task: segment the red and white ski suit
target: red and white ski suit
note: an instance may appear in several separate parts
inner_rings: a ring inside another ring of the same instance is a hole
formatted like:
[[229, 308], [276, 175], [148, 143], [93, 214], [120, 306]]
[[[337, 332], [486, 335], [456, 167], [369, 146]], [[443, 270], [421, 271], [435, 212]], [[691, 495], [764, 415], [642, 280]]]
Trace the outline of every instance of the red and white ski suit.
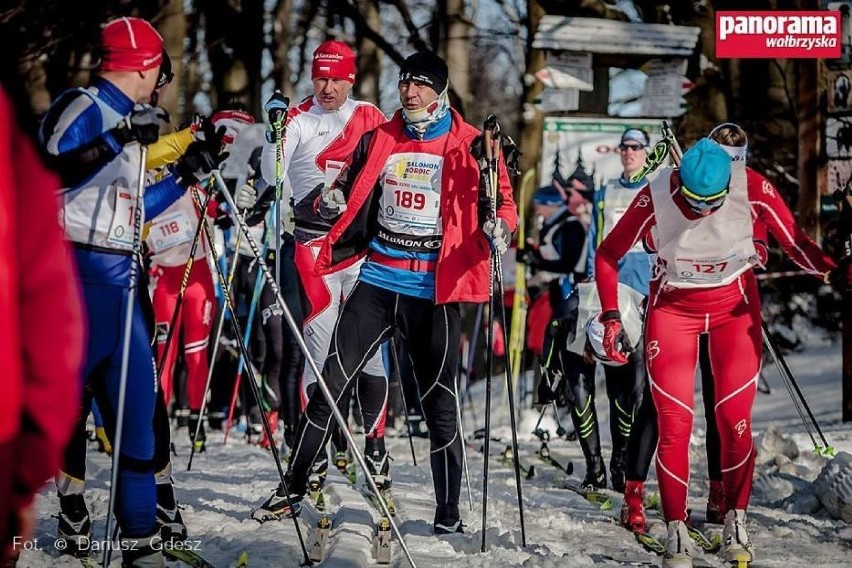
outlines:
[[[731, 194], [719, 210], [701, 219], [682, 202], [678, 170], [665, 170], [638, 194], [623, 217], [598, 248], [595, 269], [603, 311], [617, 309], [617, 261], [643, 238], [650, 250], [657, 251], [645, 327], [645, 356], [653, 399], [658, 412], [659, 438], [657, 450], [657, 471], [665, 521], [686, 520], [689, 473], [689, 442], [693, 422], [694, 378], [698, 355], [699, 334], [709, 335], [709, 353], [715, 381], [715, 408], [721, 442], [721, 465], [728, 508], [746, 509], [749, 502], [755, 455], [751, 432], [751, 413], [761, 361], [760, 298], [752, 266], [759, 263], [751, 240], [754, 226], [765, 226], [792, 260], [808, 272], [821, 277], [835, 265], [795, 224], [792, 214], [775, 187], [761, 175], [747, 167], [738, 183], [736, 173], [732, 173]], [[696, 262], [702, 247], [722, 249], [725, 253], [706, 262]], [[740, 266], [724, 278], [728, 260], [735, 265], [738, 245]], [[732, 215], [739, 192], [743, 218], [737, 223], [736, 215]], [[668, 234], [662, 226], [672, 226], [684, 227], [679, 235]], [[655, 213], [666, 211], [667, 218], [661, 224]], [[743, 237], [736, 242], [726, 235], [732, 232]], [[708, 230], [695, 229], [704, 223]], [[748, 188], [742, 196], [742, 184]], [[727, 215], [719, 215], [728, 206]], [[694, 267], [695, 274], [684, 267]]]
[[[182, 348], [187, 369], [187, 397], [190, 410], [198, 411], [201, 407], [209, 369], [208, 354], [208, 344], [215, 312], [215, 295], [213, 279], [207, 257], [209, 248], [202, 233], [198, 243], [184, 296], [162, 372], [161, 380], [166, 405], [170, 402], [174, 384], [173, 371], [178, 348]], [[188, 191], [152, 221], [146, 241], [152, 252], [152, 265], [157, 284], [153, 294], [153, 305], [156, 322], [157, 362], [162, 359], [165, 345], [199, 217], [196, 206], [193, 202], [192, 192]], [[199, 206], [204, 200], [203, 193], [199, 191]], [[211, 199], [211, 207], [216, 204]]]
[[[333, 331], [341, 306], [357, 281], [361, 263], [324, 275], [316, 275], [315, 270], [316, 260], [331, 224], [317, 215], [317, 201], [324, 186], [330, 186], [349, 157], [354, 151], [363, 134], [386, 122], [386, 116], [373, 104], [349, 99], [337, 110], [325, 111], [312, 96], [290, 110], [287, 118], [283, 154], [283, 174], [289, 178], [295, 223], [295, 262], [302, 286], [305, 315], [303, 326], [305, 342], [313, 359], [321, 369], [328, 353]], [[269, 185], [275, 185], [275, 144], [265, 144], [260, 171]], [[303, 411], [308, 401], [307, 388], [317, 381], [310, 366], [306, 364], [300, 386], [302, 407]], [[363, 372], [368, 375], [382, 377], [385, 373], [379, 351], [366, 365]], [[379, 424], [367, 425], [368, 434], [377, 433], [382, 436], [386, 412], [382, 411]]]

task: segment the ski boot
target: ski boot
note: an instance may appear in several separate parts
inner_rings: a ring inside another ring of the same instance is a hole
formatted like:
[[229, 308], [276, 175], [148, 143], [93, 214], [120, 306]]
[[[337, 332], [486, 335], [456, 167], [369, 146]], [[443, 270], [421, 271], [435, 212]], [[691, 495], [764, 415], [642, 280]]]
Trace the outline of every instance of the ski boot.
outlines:
[[[206, 451], [206, 434], [203, 423], [202, 421], [199, 428], [200, 415], [198, 411], [190, 412], [188, 423], [189, 438], [194, 447], [195, 453], [202, 453]], [[195, 437], [196, 430], [198, 427], [198, 438]]]
[[392, 483], [389, 473], [389, 462], [390, 458], [387, 452], [382, 453], [375, 451], [370, 454], [365, 452], [365, 460], [368, 472], [376, 485], [391, 515], [395, 515], [395, 503], [390, 491]]
[[706, 508], [706, 522], [712, 524], [717, 524], [722, 525], [725, 521], [725, 514], [727, 511], [727, 507], [725, 499], [724, 488], [722, 481], [711, 480], [710, 483], [709, 495]]
[[592, 456], [586, 460], [586, 476], [580, 485], [584, 488], [594, 490], [606, 488], [606, 473], [604, 463], [602, 457], [598, 456]]
[[189, 418], [190, 412], [188, 408], [176, 408], [173, 412], [173, 416], [176, 422], [178, 428], [187, 427]]
[[122, 537], [120, 541], [122, 553], [121, 555], [123, 568], [161, 568], [165, 567], [165, 561], [162, 550], [163, 548], [163, 542], [159, 534], [157, 533], [148, 537], [138, 538], [128, 538]]
[[59, 494], [60, 510], [58, 517], [58, 537], [67, 544], [65, 551], [69, 554], [79, 557], [89, 556], [91, 549], [91, 522], [89, 513], [82, 493], [65, 495]]
[[227, 415], [224, 411], [218, 410], [220, 411], [210, 411], [207, 416], [208, 422], [209, 427], [214, 430], [222, 431], [226, 422]]
[[666, 543], [666, 554], [662, 562], [662, 568], [692, 568], [693, 564], [690, 546], [691, 541], [686, 524], [682, 521], [672, 521], [667, 523], [668, 537]]
[[176, 500], [173, 483], [171, 481], [164, 483], [158, 483], [156, 486], [157, 498], [157, 509], [156, 513], [157, 521], [160, 527], [160, 535], [163, 541], [171, 543], [183, 541], [187, 538], [187, 529]]
[[298, 516], [301, 511], [301, 505], [302, 495], [294, 494], [289, 494], [289, 501], [287, 496], [284, 492], [283, 486], [279, 485], [278, 490], [258, 508], [252, 511], [252, 518], [261, 523], [274, 520], [279, 520]]
[[625, 485], [624, 496], [624, 501], [620, 513], [620, 524], [624, 527], [633, 532], [638, 532], [645, 533], [647, 529], [646, 519], [643, 506], [643, 482], [627, 480]]
[[753, 561], [753, 548], [745, 525], [746, 515], [745, 510], [741, 509], [732, 509], [727, 511], [724, 522], [723, 535], [723, 556], [726, 562], [733, 563], [749, 563]]
[[325, 454], [321, 454], [310, 468], [308, 478], [308, 494], [316, 509], [322, 511], [325, 509], [325, 498], [322, 491], [326, 481], [328, 468], [328, 459]]
[[259, 446], [264, 449], [270, 449], [271, 445], [275, 443], [274, 436], [278, 430], [278, 411], [267, 411], [266, 414], [273, 440], [269, 440], [264, 429], [262, 430]]
[[613, 490], [619, 493], [625, 493], [625, 470], [627, 458], [627, 451], [626, 447], [622, 449], [614, 449], [610, 461], [610, 482]]
[[434, 534], [441, 535], [460, 533], [464, 532], [462, 523], [460, 518], [459, 509], [457, 504], [450, 504], [442, 506], [437, 506], [433, 526]]

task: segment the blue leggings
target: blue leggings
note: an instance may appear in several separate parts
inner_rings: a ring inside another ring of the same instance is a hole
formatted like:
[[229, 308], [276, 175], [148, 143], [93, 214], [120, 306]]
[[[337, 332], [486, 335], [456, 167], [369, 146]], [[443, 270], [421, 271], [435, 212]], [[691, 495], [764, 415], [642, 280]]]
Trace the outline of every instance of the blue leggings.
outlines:
[[[146, 537], [156, 532], [156, 495], [153, 466], [154, 438], [152, 423], [157, 391], [153, 355], [150, 345], [150, 334], [138, 299], [134, 299], [134, 306], [130, 342], [129, 362], [117, 491], [116, 516], [124, 537]], [[83, 283], [89, 327], [89, 336], [84, 376], [101, 413], [109, 439], [115, 442], [116, 420], [119, 396], [124, 316], [126, 308], [127, 289], [114, 286]]]

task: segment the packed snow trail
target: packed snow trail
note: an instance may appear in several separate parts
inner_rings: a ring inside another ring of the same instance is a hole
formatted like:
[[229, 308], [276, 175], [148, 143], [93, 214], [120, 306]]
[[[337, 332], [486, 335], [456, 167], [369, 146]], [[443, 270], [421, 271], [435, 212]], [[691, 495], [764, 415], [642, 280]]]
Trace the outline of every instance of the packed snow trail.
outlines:
[[[464, 566], [488, 568], [507, 566], [588, 566], [659, 565], [659, 558], [645, 551], [626, 530], [615, 523], [622, 498], [611, 492], [614, 508], [606, 512], [574, 492], [559, 488], [566, 474], [535, 458], [541, 442], [531, 434], [539, 413], [526, 409], [518, 426], [522, 461], [536, 465], [536, 477], [523, 480], [528, 548], [521, 549], [513, 470], [494, 459], [490, 465], [488, 552], [479, 553], [482, 455], [469, 450], [474, 510], [469, 511], [463, 487], [461, 509], [466, 534], [435, 537], [432, 533], [434, 504], [428, 458], [428, 440], [414, 438], [419, 467], [413, 466], [404, 427], [388, 438], [398, 522], [418, 566], [442, 568], [463, 558]], [[775, 369], [770, 364], [764, 368], [773, 393], [758, 395], [753, 419], [758, 457], [748, 524], [756, 549], [756, 567], [840, 567], [852, 564], [852, 526], [828, 516], [810, 486], [828, 459], [812, 454], [810, 442]], [[196, 456], [192, 473], [183, 472], [190, 445], [184, 430], [173, 432], [178, 454], [173, 460], [179, 498], [190, 533], [189, 545], [217, 568], [234, 567], [241, 553], [247, 550], [249, 566], [299, 566], [302, 557], [291, 521], [260, 524], [250, 518], [250, 510], [260, 504], [277, 485], [276, 469], [268, 452], [243, 443], [240, 435], [232, 432], [228, 446], [222, 446], [223, 433], [211, 432], [205, 453]], [[841, 424], [840, 345], [827, 343], [815, 331], [803, 352], [787, 355], [788, 363], [836, 451], [852, 452], [852, 424]], [[359, 492], [330, 467], [328, 484], [336, 514], [323, 566], [346, 567], [375, 566], [371, 553], [374, 511]], [[55, 550], [57, 500], [53, 487], [46, 487], [37, 498], [38, 522], [36, 533], [38, 550], [24, 551], [19, 567], [56, 568], [81, 564]], [[86, 497], [94, 520], [94, 536], [102, 534], [108, 492], [109, 460], [90, 446]], [[696, 393], [696, 428], [690, 449], [692, 461], [690, 504], [694, 514], [702, 518], [707, 495], [701, 397]], [[548, 445], [557, 461], [574, 463], [573, 481], [580, 481], [586, 470], [578, 443], [553, 438]], [[600, 389], [597, 403], [606, 457], [609, 453], [605, 389]], [[659, 538], [665, 537], [663, 522], [649, 510], [650, 531]], [[695, 558], [708, 566], [725, 566], [718, 556], [700, 553]], [[507, 423], [498, 408], [500, 380], [495, 380], [495, 424]], [[391, 566], [408, 566], [397, 545]], [[473, 385], [474, 401], [482, 405], [484, 384]], [[508, 426], [495, 427], [493, 436], [509, 440]], [[658, 491], [653, 466], [645, 492]], [[549, 415], [541, 424], [555, 437], [556, 425]], [[497, 455], [506, 445], [494, 442], [491, 451]], [[474, 432], [468, 415], [465, 431]], [[121, 564], [115, 554], [111, 566]], [[711, 525], [707, 532], [722, 530]]]

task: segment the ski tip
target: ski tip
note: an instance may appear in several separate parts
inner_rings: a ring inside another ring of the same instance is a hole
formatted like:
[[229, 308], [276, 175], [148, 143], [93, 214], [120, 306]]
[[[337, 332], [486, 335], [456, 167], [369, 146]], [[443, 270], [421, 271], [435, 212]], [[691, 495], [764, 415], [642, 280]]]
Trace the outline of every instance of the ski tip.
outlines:
[[248, 568], [248, 555], [246, 550], [243, 550], [238, 557], [234, 568]]

